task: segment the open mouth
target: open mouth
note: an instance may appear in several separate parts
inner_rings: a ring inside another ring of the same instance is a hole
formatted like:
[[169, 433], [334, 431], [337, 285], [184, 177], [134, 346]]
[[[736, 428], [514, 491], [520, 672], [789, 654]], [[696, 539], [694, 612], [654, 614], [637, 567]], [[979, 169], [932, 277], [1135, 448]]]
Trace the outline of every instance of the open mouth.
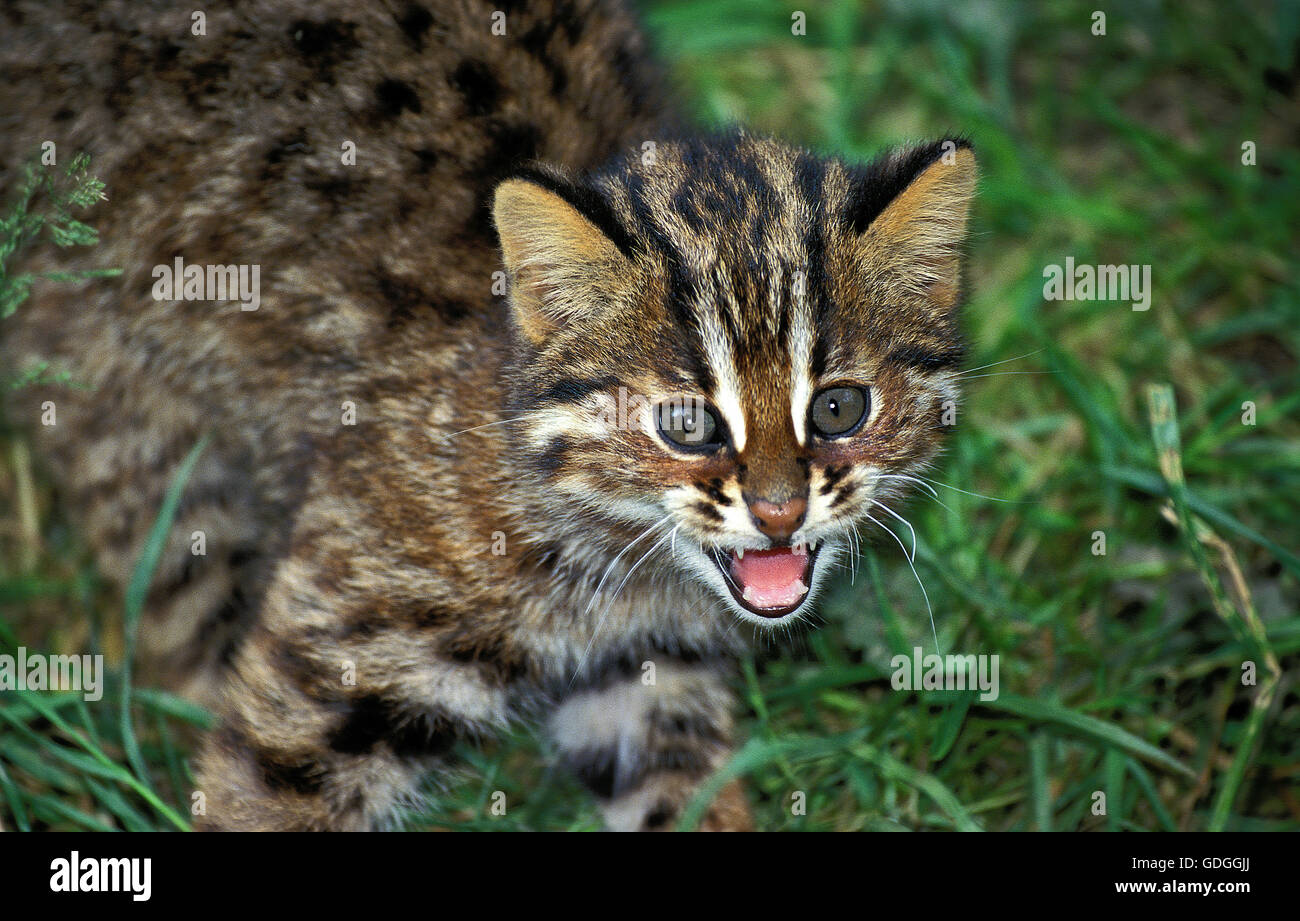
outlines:
[[732, 551], [713, 550], [710, 554], [722, 573], [733, 597], [745, 610], [764, 618], [779, 619], [795, 611], [804, 601], [811, 585], [814, 566], [820, 548], [810, 550], [803, 544], [764, 550]]

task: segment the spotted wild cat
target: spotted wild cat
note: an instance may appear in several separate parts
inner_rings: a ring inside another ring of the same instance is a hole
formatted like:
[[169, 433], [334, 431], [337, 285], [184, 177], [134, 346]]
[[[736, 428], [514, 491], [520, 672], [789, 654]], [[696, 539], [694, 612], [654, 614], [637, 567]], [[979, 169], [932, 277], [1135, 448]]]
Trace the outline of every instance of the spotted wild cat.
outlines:
[[[151, 674], [213, 705], [221, 719], [198, 755], [207, 829], [354, 829], [379, 827], [460, 739], [482, 737], [519, 718], [544, 721], [563, 761], [596, 792], [610, 828], [664, 828], [734, 744], [727, 671], [750, 634], [800, 622], [876, 501], [896, 495], [941, 446], [941, 405], [956, 398], [960, 254], [977, 169], [963, 140], [922, 143], [857, 166], [740, 131], [691, 135], [665, 99], [635, 22], [620, 6], [583, 0], [550, 3], [258, 0], [210, 8], [199, 35], [189, 6], [133, 0], [78, 5], [21, 0], [0, 10], [0, 181], [7, 192], [23, 159], [48, 139], [66, 154], [87, 149], [109, 195], [92, 215], [104, 242], [87, 257], [42, 251], [23, 268], [122, 266], [120, 278], [41, 289], [3, 329], [3, 364], [20, 368], [45, 358], [88, 388], [31, 388], [8, 411], [29, 430], [106, 577], [124, 583], [181, 458], [207, 434], [149, 597], [140, 639]], [[156, 267], [185, 264], [260, 267], [259, 309], [232, 300], [155, 298]], [[705, 828], [748, 828], [743, 791], [732, 785], [711, 805]], [[45, 400], [57, 404], [57, 425], [36, 423]], [[206, 555], [191, 553], [194, 532], [205, 536]]]

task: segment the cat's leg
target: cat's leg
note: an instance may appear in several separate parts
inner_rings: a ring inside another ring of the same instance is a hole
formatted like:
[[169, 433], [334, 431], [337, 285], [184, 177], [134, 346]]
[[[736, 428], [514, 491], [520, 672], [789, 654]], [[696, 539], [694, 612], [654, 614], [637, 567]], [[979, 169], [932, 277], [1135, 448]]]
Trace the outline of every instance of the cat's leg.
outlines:
[[418, 633], [417, 612], [409, 608], [385, 608], [382, 593], [363, 604], [328, 584], [329, 576], [292, 558], [283, 562], [266, 596], [266, 603], [233, 664], [218, 712], [220, 723], [206, 739], [198, 761], [197, 784], [205, 814], [195, 819], [196, 827], [207, 830], [369, 830], [388, 826], [397, 808], [412, 797], [424, 776], [441, 763], [458, 737], [485, 733], [509, 719], [505, 689], [473, 666], [447, 659]]
[[[606, 680], [569, 694], [552, 715], [548, 728], [564, 762], [598, 798], [608, 828], [615, 830], [670, 830], [702, 782], [725, 762], [732, 748], [732, 700], [721, 665], [658, 660], [640, 673], [612, 675]], [[699, 827], [704, 830], [731, 831], [752, 830], [752, 819], [740, 785], [728, 784], [712, 802]]]

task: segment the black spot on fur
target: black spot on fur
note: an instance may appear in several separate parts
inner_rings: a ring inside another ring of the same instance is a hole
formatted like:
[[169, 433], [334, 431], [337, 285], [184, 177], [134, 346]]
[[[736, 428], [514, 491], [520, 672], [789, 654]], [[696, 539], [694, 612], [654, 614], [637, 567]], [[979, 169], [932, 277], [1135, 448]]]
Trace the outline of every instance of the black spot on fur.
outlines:
[[223, 60], [207, 60], [191, 64], [186, 69], [181, 85], [188, 105], [196, 110], [215, 108], [222, 104], [223, 85], [230, 74], [230, 63]]
[[558, 96], [562, 94], [568, 83], [568, 75], [561, 61], [548, 51], [548, 46], [559, 24], [556, 18], [552, 17], [534, 25], [519, 38], [519, 45], [536, 59], [548, 73], [551, 83], [551, 94]]
[[339, 45], [351, 42], [356, 45], [352, 35], [356, 25], [335, 19], [318, 22], [298, 20], [289, 25], [289, 33], [298, 51], [309, 58], [335, 53]]
[[602, 751], [586, 751], [575, 753], [566, 758], [566, 764], [573, 773], [593, 795], [606, 800], [613, 798], [615, 794], [616, 768], [616, 755], [612, 752], [603, 749]]
[[718, 523], [724, 522], [724, 517], [717, 509], [705, 502], [696, 502], [689, 507], [708, 520]]
[[397, 21], [404, 34], [416, 51], [423, 50], [425, 34], [433, 24], [433, 17], [428, 10], [418, 4], [411, 3], [405, 9]]
[[487, 680], [501, 686], [513, 684], [526, 675], [529, 665], [521, 654], [510, 645], [504, 636], [496, 634], [453, 634], [445, 639], [439, 648], [441, 652], [456, 663], [475, 666]]
[[361, 617], [345, 623], [339, 634], [339, 639], [350, 639], [356, 637], [364, 638], [373, 636], [382, 629], [382, 623], [365, 617]]
[[715, 722], [700, 715], [666, 712], [656, 710], [651, 714], [650, 719], [657, 733], [666, 739], [675, 737], [678, 743], [684, 740], [703, 740], [711, 742], [726, 742], [726, 734]]
[[455, 612], [450, 608], [437, 604], [431, 605], [421, 605], [413, 607], [410, 612], [410, 621], [416, 628], [425, 629], [442, 626], [455, 617]]
[[294, 686], [310, 697], [316, 699], [320, 696], [316, 690], [320, 682], [319, 670], [315, 662], [296, 643], [284, 642], [275, 651], [275, 660], [279, 668], [280, 673], [290, 679]]
[[823, 475], [824, 481], [820, 491], [822, 495], [827, 495], [831, 493], [847, 474], [849, 469], [847, 466], [841, 467], [828, 466], [823, 471]]
[[582, 35], [586, 22], [586, 14], [584, 10], [580, 12], [570, 0], [561, 0], [556, 6], [553, 12], [553, 19], [564, 30], [566, 38], [570, 44], [578, 42]]
[[226, 724], [214, 732], [212, 742], [219, 749], [234, 757], [249, 756], [270, 789], [277, 791], [289, 790], [304, 795], [316, 794], [321, 788], [328, 776], [328, 770], [309, 756], [301, 756], [281, 751], [276, 751], [257, 745], [238, 725]]
[[282, 164], [290, 155], [308, 154], [313, 149], [308, 145], [305, 130], [299, 130], [292, 134], [275, 140], [269, 148], [265, 156], [266, 163], [270, 168], [263, 173], [263, 179], [277, 178], [283, 170], [272, 169]]
[[551, 17], [535, 24], [526, 32], [521, 35], [518, 41], [519, 45], [527, 52], [540, 60], [544, 60], [548, 57], [547, 46], [555, 30], [557, 24]]
[[618, 81], [634, 110], [642, 109], [647, 104], [651, 89], [644, 77], [642, 64], [634, 56], [628, 46], [622, 45], [615, 50], [612, 61]]
[[406, 111], [417, 113], [422, 112], [422, 105], [413, 87], [403, 81], [392, 79], [385, 79], [374, 88], [379, 114], [385, 118], [396, 118]]
[[332, 751], [343, 754], [366, 754], [373, 750], [374, 746], [390, 734], [393, 727], [389, 721], [387, 707], [382, 699], [374, 695], [369, 695], [350, 704], [344, 722], [330, 734], [327, 741]]
[[539, 129], [532, 123], [495, 120], [488, 123], [487, 130], [491, 140], [491, 146], [480, 161], [480, 168], [493, 184], [510, 173], [521, 164], [539, 158], [541, 135]]
[[417, 160], [417, 164], [416, 171], [418, 175], [425, 175], [432, 171], [439, 161], [440, 157], [439, 153], [431, 149], [425, 148], [412, 151]]
[[404, 714], [400, 708], [376, 695], [368, 695], [350, 703], [343, 723], [327, 737], [330, 748], [337, 753], [358, 755], [370, 753], [381, 742], [386, 743], [398, 757], [409, 758], [433, 756], [444, 753], [454, 745], [457, 734], [451, 721], [443, 715], [426, 713]]
[[333, 19], [318, 22], [302, 19], [290, 24], [288, 34], [295, 48], [313, 70], [317, 79], [332, 84], [334, 68], [354, 53], [360, 46], [355, 36], [356, 24]]
[[166, 40], [160, 43], [156, 55], [155, 63], [160, 69], [164, 69], [170, 66], [180, 54], [180, 47], [173, 42]]
[[365, 186], [366, 180], [356, 178], [350, 173], [331, 174], [317, 171], [304, 176], [301, 181], [304, 188], [317, 193], [323, 198], [329, 208], [331, 216], [337, 215], [347, 200], [355, 194], [357, 190]]
[[230, 550], [227, 556], [227, 564], [229, 568], [234, 569], [238, 568], [259, 558], [260, 552], [256, 547], [247, 545], [237, 545]]
[[444, 716], [433, 714], [422, 714], [414, 718], [397, 724], [388, 740], [389, 746], [399, 758], [424, 758], [444, 755], [453, 747], [459, 736], [452, 722]]
[[222, 603], [212, 611], [202, 629], [208, 630], [240, 623], [246, 620], [251, 614], [251, 607], [242, 585], [236, 585], [231, 590]]
[[448, 77], [449, 84], [463, 96], [467, 112], [473, 116], [480, 116], [489, 114], [497, 108], [502, 91], [500, 84], [489, 68], [484, 62], [472, 59], [466, 59]]
[[497, 241], [491, 213], [491, 194], [498, 182], [520, 169], [521, 165], [538, 158], [542, 134], [536, 125], [499, 119], [487, 119], [484, 127], [490, 143], [476, 161], [476, 171], [480, 184], [480, 203], [464, 226], [464, 236], [485, 241], [495, 248]]
[[732, 505], [732, 500], [727, 497], [722, 491], [722, 481], [717, 478], [708, 483], [697, 482], [693, 485], [710, 497], [714, 502], [725, 507]]
[[465, 302], [443, 296], [432, 296], [417, 283], [393, 274], [380, 266], [372, 273], [380, 296], [388, 306], [387, 327], [391, 330], [399, 329], [421, 317], [436, 316], [446, 323], [456, 323], [462, 321], [471, 311], [471, 306]]
[[856, 494], [857, 486], [853, 483], [849, 483], [837, 494], [830, 504], [830, 508], [833, 510], [844, 504]]
[[544, 475], [552, 475], [563, 465], [573, 447], [572, 440], [565, 436], [558, 436], [552, 440], [542, 452], [536, 456], [533, 462], [534, 468]]
[[456, 323], [462, 320], [472, 312], [474, 306], [463, 301], [448, 297], [440, 297], [430, 303], [437, 316], [447, 323]]
[[387, 305], [389, 313], [388, 326], [392, 328], [403, 325], [412, 320], [428, 303], [427, 295], [418, 285], [392, 274], [381, 267], [375, 271], [373, 276], [383, 302]]
[[651, 831], [658, 830], [667, 826], [674, 816], [674, 811], [671, 805], [667, 803], [659, 803], [654, 810], [647, 815], [644, 821], [644, 828]]
[[255, 753], [255, 760], [265, 782], [270, 789], [277, 791], [287, 790], [303, 795], [313, 795], [321, 790], [328, 773], [319, 763], [309, 758], [298, 760], [282, 760], [284, 756], [264, 751]]
[[528, 548], [524, 551], [527, 558], [534, 562], [539, 568], [549, 571], [553, 571], [558, 563], [564, 556], [563, 549], [559, 544], [551, 542], [544, 542]]

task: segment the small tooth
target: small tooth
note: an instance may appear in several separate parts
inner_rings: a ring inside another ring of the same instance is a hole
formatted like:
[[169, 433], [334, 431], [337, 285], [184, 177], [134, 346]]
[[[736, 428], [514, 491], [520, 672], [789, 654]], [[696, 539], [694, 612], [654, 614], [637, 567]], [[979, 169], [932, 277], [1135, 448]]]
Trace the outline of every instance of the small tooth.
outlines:
[[801, 595], [805, 594], [808, 590], [808, 586], [803, 583], [802, 580], [797, 580], [795, 585], [797, 592]]
[[806, 543], [801, 542], [794, 545], [792, 549], [795, 555], [804, 556], [808, 555], [808, 547]]
[[750, 604], [754, 604], [752, 589], [747, 585], [742, 595], [744, 601]]
[[735, 551], [736, 553], [737, 559], [743, 559], [744, 555], [744, 548], [739, 548]]

